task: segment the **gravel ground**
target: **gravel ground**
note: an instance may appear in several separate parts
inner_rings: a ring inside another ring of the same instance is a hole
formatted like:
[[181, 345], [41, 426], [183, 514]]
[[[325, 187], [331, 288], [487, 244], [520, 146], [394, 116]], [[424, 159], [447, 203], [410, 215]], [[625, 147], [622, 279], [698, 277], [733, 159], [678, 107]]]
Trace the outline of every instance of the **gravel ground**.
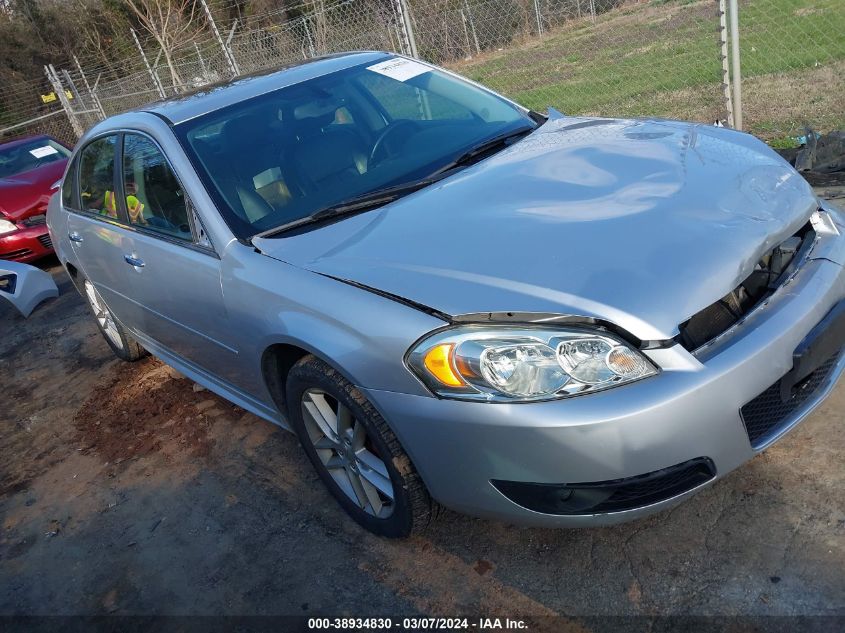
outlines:
[[804, 424], [769, 451], [680, 506], [650, 518], [611, 528], [575, 530], [526, 529], [445, 512], [425, 535], [401, 542], [381, 540], [362, 531], [340, 511], [312, 472], [294, 437], [182, 379], [154, 358], [128, 365], [114, 359], [69, 280], [55, 262], [47, 263], [62, 292], [25, 321], [3, 301], [0, 309], [5, 336], [0, 341], [0, 381], [5, 396], [0, 421], [0, 614], [409, 615], [567, 615], [570, 629], [596, 630], [588, 616], [621, 615], [845, 615], [845, 382]]

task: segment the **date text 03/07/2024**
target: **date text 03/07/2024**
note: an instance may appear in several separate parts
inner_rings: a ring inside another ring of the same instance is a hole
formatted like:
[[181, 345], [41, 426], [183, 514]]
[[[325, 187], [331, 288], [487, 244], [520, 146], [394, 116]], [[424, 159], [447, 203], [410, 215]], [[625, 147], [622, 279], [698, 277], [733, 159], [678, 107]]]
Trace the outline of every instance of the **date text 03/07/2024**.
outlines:
[[481, 617], [476, 619], [464, 618], [407, 617], [400, 620], [376, 617], [370, 618], [350, 618], [308, 618], [308, 625], [309, 630], [403, 630], [410, 631], [437, 630], [526, 630], [530, 627], [525, 620], [519, 619], [492, 617]]

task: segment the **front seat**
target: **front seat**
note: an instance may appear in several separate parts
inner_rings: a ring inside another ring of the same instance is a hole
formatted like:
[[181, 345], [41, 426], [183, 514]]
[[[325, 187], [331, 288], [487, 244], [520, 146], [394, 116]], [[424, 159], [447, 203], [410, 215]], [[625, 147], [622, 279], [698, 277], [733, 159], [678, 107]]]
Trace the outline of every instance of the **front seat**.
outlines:
[[233, 172], [235, 182], [233, 184], [247, 220], [254, 223], [266, 215], [287, 205], [292, 196], [288, 183], [289, 170], [286, 169], [284, 143], [277, 133], [269, 133], [270, 125], [257, 114], [238, 117], [227, 122], [222, 131], [230, 160], [227, 167]]
[[342, 182], [359, 177], [367, 171], [367, 154], [365, 144], [354, 130], [345, 125], [332, 125], [334, 114], [333, 109], [329, 114], [301, 119], [297, 121], [298, 140], [293, 153], [298, 179], [304, 187], [313, 191], [318, 191], [334, 183]]

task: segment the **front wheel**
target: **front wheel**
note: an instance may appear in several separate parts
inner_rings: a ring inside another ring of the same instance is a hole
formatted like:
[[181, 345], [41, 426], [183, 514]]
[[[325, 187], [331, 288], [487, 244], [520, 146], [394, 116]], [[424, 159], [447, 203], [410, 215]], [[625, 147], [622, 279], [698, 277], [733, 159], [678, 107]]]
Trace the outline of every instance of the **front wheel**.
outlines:
[[85, 297], [96, 319], [98, 328], [115, 355], [127, 362], [135, 362], [147, 354], [146, 350], [137, 343], [114, 318], [110, 310], [97, 290], [89, 280], [85, 279], [83, 283]]
[[363, 394], [331, 367], [310, 354], [300, 360], [289, 372], [286, 393], [290, 420], [306, 453], [324, 484], [352, 518], [371, 532], [385, 537], [405, 537], [424, 528], [432, 518], [433, 504], [419, 475], [396, 437], [381, 416]]

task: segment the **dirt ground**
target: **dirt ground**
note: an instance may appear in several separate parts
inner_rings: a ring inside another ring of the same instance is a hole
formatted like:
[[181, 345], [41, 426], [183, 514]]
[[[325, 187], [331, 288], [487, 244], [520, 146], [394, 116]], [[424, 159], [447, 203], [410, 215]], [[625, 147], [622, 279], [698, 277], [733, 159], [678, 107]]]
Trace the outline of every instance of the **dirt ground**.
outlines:
[[178, 377], [155, 358], [128, 365], [115, 359], [62, 269], [54, 261], [47, 263], [62, 293], [25, 320], [1, 301], [0, 382], [3, 390], [0, 445], [0, 614], [148, 614], [515, 615], [565, 614], [574, 628], [589, 629], [587, 616], [639, 614], [756, 615], [845, 615], [845, 383], [798, 429], [766, 453], [677, 508], [643, 520], [611, 528], [574, 530], [526, 529], [445, 512], [424, 536], [398, 542], [377, 539], [349, 521], [321, 486], [293, 436]]

